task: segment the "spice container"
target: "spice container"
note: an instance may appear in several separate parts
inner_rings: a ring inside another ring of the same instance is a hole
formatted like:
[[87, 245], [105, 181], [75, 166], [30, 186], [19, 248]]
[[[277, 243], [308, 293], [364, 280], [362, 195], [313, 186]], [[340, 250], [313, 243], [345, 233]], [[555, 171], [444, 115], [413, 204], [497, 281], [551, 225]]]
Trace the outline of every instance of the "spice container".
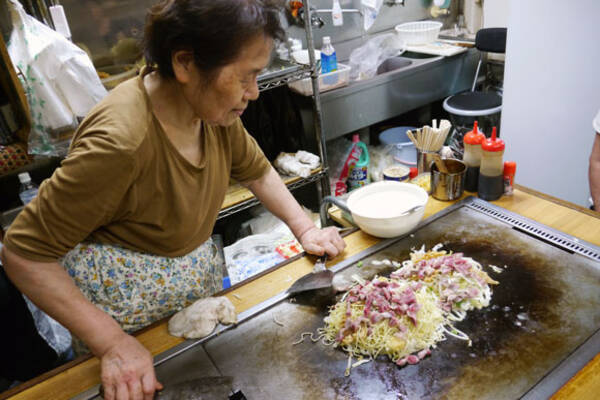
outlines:
[[504, 191], [504, 172], [503, 155], [505, 148], [505, 144], [503, 140], [497, 138], [496, 127], [494, 127], [491, 138], [484, 140], [481, 146], [482, 150], [482, 154], [480, 170], [478, 182], [478, 196], [485, 200], [491, 201], [500, 198]]
[[505, 161], [504, 164], [503, 177], [504, 175], [504, 195], [512, 195], [514, 188], [514, 179], [516, 171], [516, 162], [512, 161]]
[[400, 181], [405, 181], [409, 179], [410, 172], [410, 168], [406, 166], [402, 165], [395, 165], [385, 168], [383, 171], [383, 179], [386, 180]]
[[478, 121], [474, 122], [473, 130], [467, 133], [464, 137], [464, 149], [463, 160], [467, 167], [466, 177], [465, 178], [465, 190], [472, 192], [477, 192], [477, 191], [481, 160], [481, 152], [482, 154], [481, 146], [486, 136], [478, 130]]

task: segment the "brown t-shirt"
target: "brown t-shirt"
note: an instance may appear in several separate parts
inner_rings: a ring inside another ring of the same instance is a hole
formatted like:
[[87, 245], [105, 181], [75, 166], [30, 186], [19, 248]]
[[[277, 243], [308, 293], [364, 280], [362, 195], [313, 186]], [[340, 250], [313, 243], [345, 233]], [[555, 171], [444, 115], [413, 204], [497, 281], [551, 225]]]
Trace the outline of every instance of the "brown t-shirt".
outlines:
[[271, 165], [252, 137], [247, 133], [239, 119], [230, 127], [211, 126], [202, 122], [202, 160], [198, 166], [193, 165], [180, 154], [169, 140], [152, 111], [150, 101], [140, 76], [124, 83], [109, 93], [87, 116], [74, 136], [68, 156], [50, 178], [42, 183], [37, 197], [25, 207], [7, 232], [4, 244], [8, 249], [30, 260], [48, 262], [58, 259], [79, 243], [86, 240], [120, 245], [129, 249], [170, 257], [187, 254], [209, 238], [226, 193], [230, 177], [243, 183], [262, 177]]

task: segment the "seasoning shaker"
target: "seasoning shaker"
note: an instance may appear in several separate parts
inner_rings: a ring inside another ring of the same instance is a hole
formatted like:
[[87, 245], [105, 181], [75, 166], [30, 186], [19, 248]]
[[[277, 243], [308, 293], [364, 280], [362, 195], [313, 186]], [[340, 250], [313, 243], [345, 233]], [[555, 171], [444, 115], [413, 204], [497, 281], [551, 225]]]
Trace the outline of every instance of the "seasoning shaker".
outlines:
[[514, 190], [514, 179], [516, 171], [516, 162], [512, 161], [505, 161], [504, 164], [503, 174], [504, 178], [504, 195], [512, 195]]

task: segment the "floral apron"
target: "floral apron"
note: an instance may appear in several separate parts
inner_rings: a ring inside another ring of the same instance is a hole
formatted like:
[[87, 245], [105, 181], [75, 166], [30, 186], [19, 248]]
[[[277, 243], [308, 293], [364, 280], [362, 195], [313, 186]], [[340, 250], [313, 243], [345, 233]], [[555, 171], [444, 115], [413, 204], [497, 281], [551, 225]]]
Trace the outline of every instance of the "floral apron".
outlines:
[[[83, 293], [85, 297], [116, 320], [126, 332], [130, 333], [168, 316], [182, 309], [198, 299], [208, 297], [222, 289], [223, 269], [223, 260], [212, 240], [210, 239], [188, 254], [180, 257], [166, 257], [129, 250], [119, 246], [94, 243], [83, 243], [78, 245], [61, 259], [61, 263]], [[81, 342], [74, 337], [73, 346], [76, 353], [82, 353]]]

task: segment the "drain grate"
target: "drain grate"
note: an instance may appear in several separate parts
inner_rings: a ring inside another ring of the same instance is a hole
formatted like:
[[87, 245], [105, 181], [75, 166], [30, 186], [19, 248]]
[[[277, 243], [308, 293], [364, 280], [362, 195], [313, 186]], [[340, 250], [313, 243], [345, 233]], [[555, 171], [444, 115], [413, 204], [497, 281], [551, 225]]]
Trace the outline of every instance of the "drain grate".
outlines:
[[548, 227], [537, 224], [528, 219], [478, 199], [473, 198], [466, 206], [475, 210], [504, 222], [523, 232], [570, 252], [579, 254], [600, 262], [600, 251], [597, 247], [593, 245]]

